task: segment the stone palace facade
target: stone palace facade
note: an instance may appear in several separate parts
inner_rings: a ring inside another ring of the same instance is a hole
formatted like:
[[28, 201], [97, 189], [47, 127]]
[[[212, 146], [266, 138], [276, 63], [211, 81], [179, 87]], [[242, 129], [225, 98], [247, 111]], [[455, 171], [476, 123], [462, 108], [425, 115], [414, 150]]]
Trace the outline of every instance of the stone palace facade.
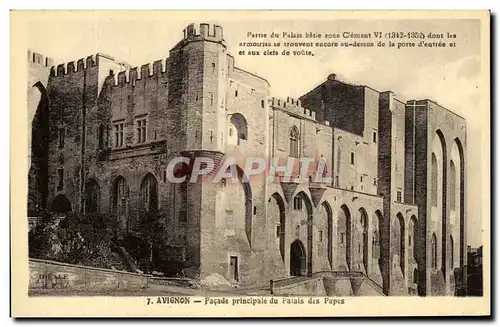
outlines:
[[[319, 272], [359, 272], [381, 287], [387, 295], [454, 295], [456, 283], [462, 283], [466, 261], [466, 123], [463, 118], [430, 100], [401, 101], [390, 91], [380, 92], [364, 85], [352, 85], [329, 75], [324, 82], [297, 99], [271, 97], [271, 87], [266, 79], [237, 67], [234, 58], [227, 51], [222, 27], [206, 24], [190, 24], [177, 44], [171, 48], [168, 58], [134, 68], [107, 55], [99, 54], [53, 67], [52, 59], [28, 51], [29, 70], [28, 101], [31, 127], [29, 188], [28, 207], [30, 217], [43, 207], [55, 212], [110, 212], [118, 217], [124, 230], [138, 228], [139, 213], [153, 209], [163, 213], [168, 227], [167, 240], [197, 276], [221, 275], [239, 285], [257, 284], [292, 276], [312, 276]], [[324, 162], [331, 180], [327, 183], [312, 182], [308, 179], [252, 178], [248, 184], [243, 182], [243, 167], [236, 162], [240, 183], [169, 183], [165, 168], [170, 160], [180, 156], [191, 158], [205, 156], [219, 162], [225, 157], [289, 158], [313, 157]], [[338, 281], [338, 294], [352, 294], [351, 284]]]

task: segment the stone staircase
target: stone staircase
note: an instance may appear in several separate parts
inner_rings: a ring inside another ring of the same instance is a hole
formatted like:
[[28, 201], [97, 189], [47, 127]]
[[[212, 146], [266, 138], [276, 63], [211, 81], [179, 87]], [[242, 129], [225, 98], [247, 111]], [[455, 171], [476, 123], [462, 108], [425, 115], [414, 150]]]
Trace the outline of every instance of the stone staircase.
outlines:
[[309, 277], [304, 276], [287, 278], [278, 280], [272, 280], [270, 283], [270, 293], [276, 295], [302, 295], [319, 296], [323, 295], [330, 296], [386, 296], [383, 291], [382, 286], [377, 283], [362, 272], [336, 271], [322, 271], [314, 273]]
[[140, 271], [135, 261], [131, 256], [126, 250], [125, 248], [114, 243], [112, 243], [112, 248], [111, 248], [114, 260], [108, 264], [113, 267], [117, 270], [120, 270], [132, 272], [140, 272]]

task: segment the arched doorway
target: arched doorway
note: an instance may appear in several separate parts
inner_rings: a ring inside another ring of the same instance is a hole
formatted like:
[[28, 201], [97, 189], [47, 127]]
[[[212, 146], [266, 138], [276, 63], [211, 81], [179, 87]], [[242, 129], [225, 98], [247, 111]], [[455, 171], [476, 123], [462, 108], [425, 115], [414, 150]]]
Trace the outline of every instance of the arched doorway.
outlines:
[[[295, 196], [295, 200], [300, 208], [296, 211], [300, 211], [297, 217], [300, 220], [296, 221], [302, 226], [306, 227], [306, 234], [300, 234], [301, 239], [307, 242], [307, 257], [308, 259], [306, 265], [307, 273], [310, 277], [312, 275], [313, 265], [313, 249], [314, 245], [313, 238], [313, 205], [309, 197], [305, 192], [301, 191]], [[304, 206], [301, 205], [304, 204]]]
[[241, 144], [241, 140], [248, 140], [248, 125], [246, 119], [243, 115], [239, 113], [234, 113], [231, 117], [228, 128], [228, 144], [237, 145]]
[[67, 213], [72, 211], [71, 204], [70, 202], [65, 195], [59, 194], [52, 201], [50, 206], [50, 210], [51, 212], [60, 213]]
[[290, 251], [290, 276], [304, 276], [307, 274], [306, 259], [306, 253], [305, 248], [303, 244], [300, 240], [296, 240], [291, 244]]

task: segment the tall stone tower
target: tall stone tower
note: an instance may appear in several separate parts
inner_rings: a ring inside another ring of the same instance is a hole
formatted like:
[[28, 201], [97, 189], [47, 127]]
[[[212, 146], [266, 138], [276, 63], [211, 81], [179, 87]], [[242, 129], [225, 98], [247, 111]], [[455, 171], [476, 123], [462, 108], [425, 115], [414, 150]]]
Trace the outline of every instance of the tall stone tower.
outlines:
[[[206, 24], [190, 24], [184, 31], [184, 37], [170, 52], [168, 63], [168, 73], [169, 93], [168, 97], [169, 107], [176, 112], [176, 132], [179, 136], [179, 140], [172, 150], [190, 159], [190, 166], [199, 158], [206, 157], [211, 158], [217, 165], [221, 160], [224, 154], [226, 122], [225, 101], [225, 89], [227, 82], [227, 62], [226, 46], [222, 33], [222, 27]], [[209, 226], [215, 223], [215, 194], [220, 186], [209, 180], [199, 180], [194, 183], [187, 181], [177, 186], [181, 195], [180, 208], [177, 212], [185, 235], [185, 249], [188, 266], [195, 268], [196, 272], [203, 275], [202, 268], [205, 256], [200, 254], [211, 242], [209, 233], [205, 232]], [[189, 167], [185, 179], [190, 178]]]

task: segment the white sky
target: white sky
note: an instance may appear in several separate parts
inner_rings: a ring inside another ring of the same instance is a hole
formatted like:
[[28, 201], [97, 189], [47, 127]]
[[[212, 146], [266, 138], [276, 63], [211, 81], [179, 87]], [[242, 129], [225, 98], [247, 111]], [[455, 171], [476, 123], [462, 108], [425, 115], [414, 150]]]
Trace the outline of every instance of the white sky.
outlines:
[[[235, 57], [236, 66], [262, 76], [270, 82], [273, 96], [291, 96], [297, 98], [325, 80], [330, 73], [336, 73], [340, 78], [352, 83], [367, 85], [379, 91], [392, 90], [403, 101], [418, 98], [430, 98], [465, 118], [468, 126], [467, 154], [468, 168], [468, 243], [474, 247], [481, 245], [482, 197], [480, 144], [490, 135], [484, 133], [485, 123], [485, 113], [478, 115], [478, 109], [482, 101], [490, 101], [480, 97], [481, 87], [488, 87], [480, 83], [481, 69], [487, 69], [481, 64], [480, 41], [480, 25], [478, 20], [341, 20], [333, 18], [321, 21], [308, 19], [307, 14], [299, 20], [254, 20], [240, 19], [238, 15], [227, 14], [215, 20], [206, 21], [222, 25], [229, 52]], [[28, 30], [29, 47], [33, 50], [54, 58], [56, 63], [72, 61], [99, 52], [105, 53], [135, 66], [168, 57], [168, 52], [182, 37], [182, 31], [192, 20], [186, 19], [186, 15], [158, 15], [154, 17], [139, 13], [120, 18], [86, 15], [76, 19], [56, 19], [45, 17], [42, 12], [37, 19], [32, 20]], [[456, 48], [406, 49], [402, 50], [371, 48], [341, 49], [314, 49], [315, 57], [262, 57], [238, 56], [238, 41], [246, 41], [247, 32], [270, 34], [272, 32], [317, 32], [321, 33], [348, 32], [364, 33], [378, 31], [417, 31], [439, 33], [453, 32], [457, 34]]]

